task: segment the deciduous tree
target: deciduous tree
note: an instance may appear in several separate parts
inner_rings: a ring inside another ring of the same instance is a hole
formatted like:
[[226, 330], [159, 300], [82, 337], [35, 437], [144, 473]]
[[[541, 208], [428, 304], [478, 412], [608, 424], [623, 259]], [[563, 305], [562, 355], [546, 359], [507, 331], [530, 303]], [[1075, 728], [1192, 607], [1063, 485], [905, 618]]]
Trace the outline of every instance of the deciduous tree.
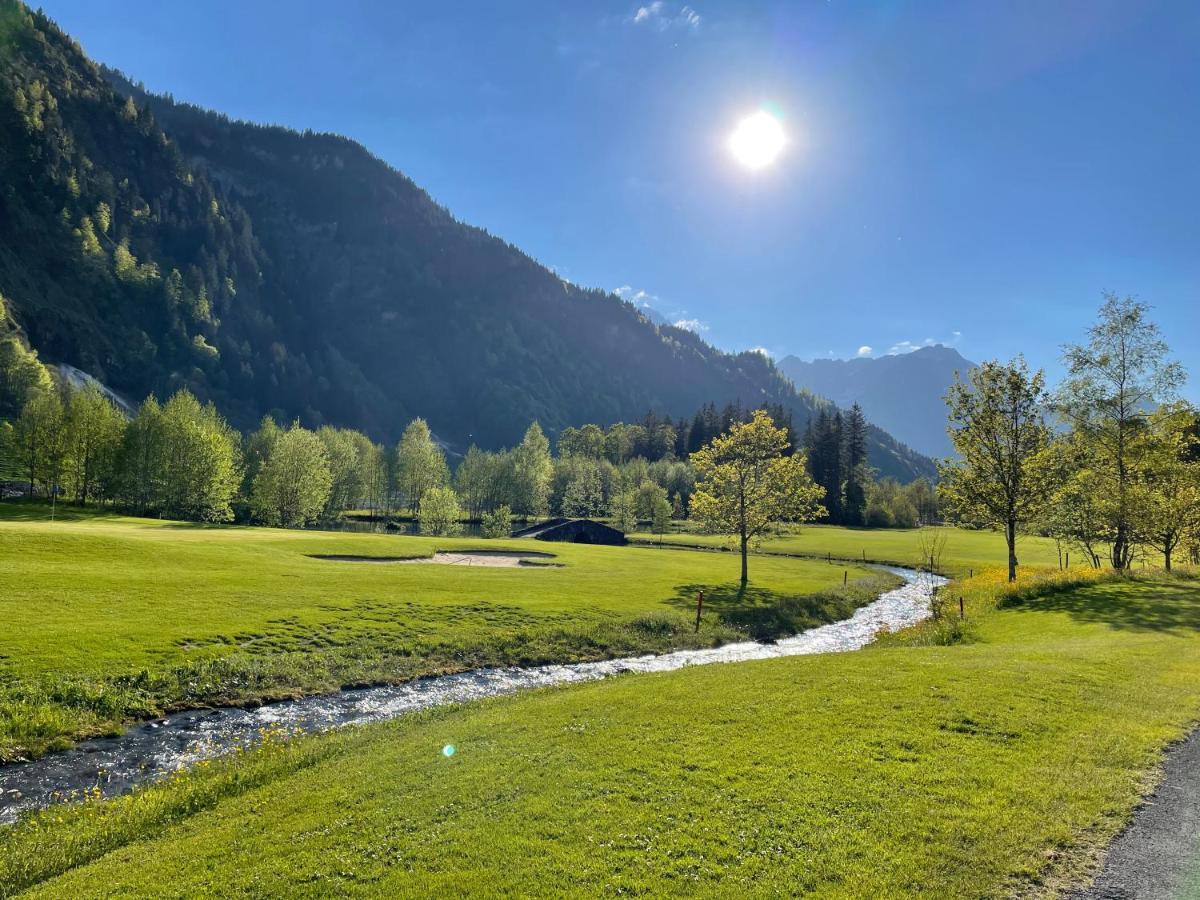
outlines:
[[1052, 438], [1041, 409], [1045, 398], [1044, 375], [1041, 370], [1031, 374], [1022, 356], [1008, 363], [989, 361], [971, 371], [967, 382], [958, 377], [945, 398], [949, 408], [950, 436], [960, 459], [943, 461], [940, 467], [942, 495], [957, 513], [978, 522], [1003, 526], [1008, 550], [1008, 578], [1015, 582], [1018, 563], [1016, 548], [1018, 526], [1033, 520], [1048, 500], [1047, 468], [1045, 454]]
[[738, 540], [741, 553], [741, 582], [744, 587], [748, 581], [748, 552], [750, 543], [777, 521], [804, 522], [826, 512], [820, 503], [823, 491], [809, 476], [804, 454], [784, 455], [789, 446], [786, 428], [777, 428], [766, 411], [759, 410], [748, 423], [734, 423], [726, 434], [720, 435], [690, 457], [699, 479], [691, 501], [692, 515], [707, 532], [734, 536]]

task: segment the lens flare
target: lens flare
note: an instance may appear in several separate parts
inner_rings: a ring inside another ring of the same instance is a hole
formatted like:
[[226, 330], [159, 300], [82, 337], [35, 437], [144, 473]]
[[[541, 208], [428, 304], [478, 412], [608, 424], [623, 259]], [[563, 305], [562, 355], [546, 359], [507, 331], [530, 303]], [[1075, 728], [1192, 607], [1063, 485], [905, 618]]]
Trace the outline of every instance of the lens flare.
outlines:
[[454, 756], [456, 752], [456, 747], [452, 744], [446, 744], [442, 749], [442, 755], [448, 758]]
[[784, 149], [786, 138], [782, 125], [778, 118], [765, 110], [759, 110], [741, 121], [730, 136], [728, 142], [729, 151], [739, 163], [747, 169], [756, 170], [764, 168], [774, 162]]

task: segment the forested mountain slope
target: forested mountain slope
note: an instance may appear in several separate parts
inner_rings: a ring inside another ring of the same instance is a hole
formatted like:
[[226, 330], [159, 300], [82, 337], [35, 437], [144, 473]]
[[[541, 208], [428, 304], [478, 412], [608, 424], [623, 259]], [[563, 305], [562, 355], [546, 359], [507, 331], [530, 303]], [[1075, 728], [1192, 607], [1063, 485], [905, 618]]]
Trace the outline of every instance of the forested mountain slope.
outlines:
[[[78, 46], [44, 17], [8, 0], [0, 0], [0, 292], [42, 358], [77, 366], [129, 397], [187, 386], [245, 428], [265, 412], [363, 429], [380, 439], [395, 439], [409, 418], [421, 415], [450, 442], [491, 446], [515, 442], [533, 418], [553, 433], [569, 424], [631, 420], [651, 409], [674, 416], [689, 415], [704, 402], [783, 403], [802, 425], [821, 402], [793, 388], [761, 354], [723, 354], [687, 331], [654, 324], [618, 296], [573, 286], [504, 241], [456, 220], [407, 178], [346, 138], [247, 124], [147, 94], [87, 60]], [[876, 429], [871, 436], [871, 461], [884, 473], [907, 479], [929, 471], [928, 461]]]

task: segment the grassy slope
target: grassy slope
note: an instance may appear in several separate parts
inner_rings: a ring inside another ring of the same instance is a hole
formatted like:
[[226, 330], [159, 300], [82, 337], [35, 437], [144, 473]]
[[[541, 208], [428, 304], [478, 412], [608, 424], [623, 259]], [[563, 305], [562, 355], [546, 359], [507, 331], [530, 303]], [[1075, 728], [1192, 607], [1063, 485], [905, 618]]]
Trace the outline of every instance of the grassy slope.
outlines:
[[[107, 515], [46, 522], [37, 508], [0, 504], [0, 609], [7, 627], [0, 629], [0, 757], [52, 745], [63, 736], [110, 728], [114, 721], [152, 714], [165, 705], [281, 695], [354, 681], [388, 679], [494, 662], [585, 658], [737, 637], [731, 628], [714, 623], [698, 637], [685, 622], [699, 588], [708, 591], [710, 608], [738, 624], [788, 630], [844, 615], [864, 598], [803, 603], [781, 618], [773, 612], [782, 602], [840, 584], [845, 567], [778, 558], [754, 559], [752, 591], [739, 602], [736, 597], [737, 562], [728, 556], [697, 552], [667, 554], [650, 549], [236, 528], [208, 528]], [[562, 567], [508, 569], [357, 563], [312, 559], [308, 554], [427, 555], [436, 550], [474, 547], [549, 550]], [[870, 576], [869, 570], [850, 566], [850, 579]], [[134, 680], [114, 686], [111, 679], [124, 676]], [[650, 616], [651, 628], [636, 630]]]
[[[920, 543], [922, 535], [944, 535], [946, 539], [942, 568], [955, 575], [966, 575], [969, 569], [980, 571], [989, 567], [1006, 565], [1007, 555], [1003, 534], [988, 530], [969, 530], [950, 527], [932, 527], [920, 529], [855, 529], [836, 526], [804, 526], [798, 532], [765, 538], [757, 548], [760, 552], [820, 557], [830, 554], [835, 558], [862, 560], [864, 553], [867, 560], [911, 566], [922, 565]], [[1057, 567], [1059, 562], [1055, 543], [1052, 539], [1031, 535], [1021, 535], [1018, 540], [1018, 558], [1021, 565]], [[678, 546], [731, 547], [727, 539], [717, 536], [686, 532], [664, 534], [664, 542]], [[658, 543], [657, 535], [639, 533], [633, 537], [639, 542]], [[1073, 554], [1072, 564], [1084, 562], [1077, 554]]]
[[[410, 893], [788, 893], [812, 890], [828, 896], [1000, 896], [1074, 860], [1113, 833], [1134, 804], [1164, 743], [1180, 735], [1200, 711], [1200, 586], [1195, 582], [1133, 582], [1062, 591], [980, 618], [973, 643], [947, 647], [876, 648], [853, 654], [767, 661], [626, 678], [479, 704], [283, 746], [134, 797], [33, 819], [0, 839], [10, 884], [114, 848], [107, 856], [46, 883], [38, 896], [193, 893], [205, 890], [317, 895], [354, 890], [394, 895]], [[450, 760], [438, 752], [449, 741], [459, 748]]]

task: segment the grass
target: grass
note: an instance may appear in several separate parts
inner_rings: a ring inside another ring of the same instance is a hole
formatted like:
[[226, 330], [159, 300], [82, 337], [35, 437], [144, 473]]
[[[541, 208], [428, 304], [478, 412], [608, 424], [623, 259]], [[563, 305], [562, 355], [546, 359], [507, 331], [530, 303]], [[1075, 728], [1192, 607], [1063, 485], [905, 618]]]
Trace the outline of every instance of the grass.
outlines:
[[[868, 569], [773, 557], [755, 558], [750, 591], [738, 593], [736, 559], [711, 553], [539, 543], [562, 567], [492, 568], [361, 563], [315, 559], [315, 555], [428, 556], [438, 549], [530, 549], [530, 542], [198, 526], [59, 508], [52, 523], [41, 506], [0, 503], [0, 684], [0, 759], [42, 752], [78, 737], [117, 730], [121, 723], [185, 706], [254, 701], [486, 665], [591, 659], [790, 632], [844, 616], [877, 593], [883, 583]], [[709, 614], [700, 633], [694, 635], [690, 615], [699, 589], [706, 589]], [[852, 589], [839, 589], [847, 570]]]
[[[922, 558], [922, 538], [945, 536], [946, 543], [940, 566], [941, 570], [956, 577], [1007, 564], [1007, 550], [1003, 535], [999, 531], [960, 528], [949, 526], [930, 526], [918, 529], [870, 529], [812, 525], [764, 537], [755, 548], [759, 553], [862, 561], [907, 566], [928, 565], [928, 558]], [[1058, 548], [1054, 539], [1028, 534], [1018, 536], [1017, 554], [1020, 566], [1046, 568], [1059, 566]], [[684, 530], [664, 534], [662, 544], [671, 546], [733, 549], [732, 543], [724, 537]], [[660, 536], [638, 532], [630, 537], [640, 544], [658, 545]], [[1076, 551], [1069, 560], [1072, 568], [1084, 568], [1084, 559]], [[1146, 560], [1148, 565], [1160, 565], [1161, 559], [1157, 557]]]
[[[625, 678], [450, 708], [392, 723], [293, 741], [280, 741], [122, 799], [39, 813], [0, 835], [0, 884], [39, 896], [247, 894], [516, 895], [650, 894], [994, 897], [1040, 891], [1069, 877], [1127, 820], [1165, 744], [1183, 734], [1200, 713], [1200, 582], [1189, 580], [1104, 579], [1072, 586], [1055, 575], [1052, 583], [1016, 589], [976, 583], [974, 639], [948, 646], [881, 646], [850, 654], [780, 659]], [[447, 742], [458, 748], [452, 759], [439, 753]]]

